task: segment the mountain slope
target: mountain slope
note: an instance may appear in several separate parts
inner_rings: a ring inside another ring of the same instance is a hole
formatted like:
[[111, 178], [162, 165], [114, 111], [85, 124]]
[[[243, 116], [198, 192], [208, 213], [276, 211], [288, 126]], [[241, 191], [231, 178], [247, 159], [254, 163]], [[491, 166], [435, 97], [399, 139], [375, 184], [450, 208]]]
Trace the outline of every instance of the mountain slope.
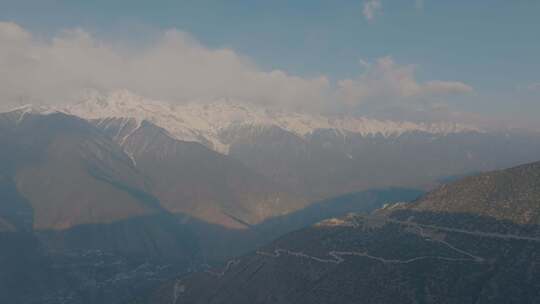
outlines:
[[[170, 277], [178, 267], [184, 270], [188, 262], [198, 255], [199, 249], [193, 234], [176, 218], [167, 214], [146, 188], [146, 179], [133, 165], [132, 161], [117, 144], [101, 131], [85, 120], [61, 113], [45, 113], [28, 108], [0, 114], [0, 221], [0, 302], [13, 303], [88, 303], [119, 302], [141, 290], [155, 286], [157, 278]], [[171, 259], [177, 261], [174, 267], [164, 268]]]
[[166, 130], [146, 120], [140, 121], [133, 118], [109, 118], [91, 121], [101, 130], [121, 146], [138, 170], [147, 177], [150, 191], [161, 201], [161, 205], [170, 212], [188, 214], [207, 222], [221, 224], [229, 227], [244, 228], [249, 225], [257, 223], [271, 216], [278, 216], [299, 209], [307, 204], [306, 199], [294, 192], [293, 187], [279, 186], [271, 180], [247, 167], [237, 160], [216, 152], [197, 142], [177, 140]]
[[204, 255], [200, 250], [198, 237], [182, 217], [170, 214], [151, 192], [151, 179], [139, 170], [124, 149], [104, 132], [87, 121], [74, 116], [53, 112], [44, 112], [40, 109], [24, 108], [0, 115], [0, 227], [0, 247], [4, 249], [0, 255], [0, 302], [24, 303], [122, 303], [137, 294], [155, 286], [161, 281], [202, 262]]
[[145, 121], [128, 136], [123, 139], [122, 146], [136, 163], [137, 168], [149, 178], [152, 193], [160, 199], [162, 206], [171, 212], [189, 214], [207, 222], [220, 224], [231, 227], [244, 227], [248, 225], [257, 223], [272, 216], [282, 215], [301, 208], [307, 204], [306, 200], [281, 187], [277, 187], [273, 182], [249, 169], [239, 162], [213, 151], [198, 143], [178, 141], [172, 138], [167, 131]]
[[460, 213], [477, 214], [491, 217], [501, 220], [507, 220], [519, 224], [540, 225], [540, 162], [513, 168], [465, 178], [455, 183], [443, 186], [412, 205], [410, 210], [452, 213]]
[[[538, 303], [540, 298], [540, 226], [528, 214], [537, 214], [539, 207], [537, 198], [540, 167], [536, 163], [464, 179], [428, 194], [414, 203], [389, 206], [369, 216], [350, 216], [324, 221], [312, 227], [291, 233], [249, 255], [230, 261], [224, 269], [189, 275], [170, 282], [158, 291], [148, 303], [430, 303]], [[472, 209], [461, 210], [462, 206], [452, 206], [472, 189], [477, 192], [465, 203], [474, 205]], [[501, 201], [512, 206], [515, 210], [494, 212]], [[508, 181], [516, 181], [500, 188], [496, 186]], [[515, 189], [522, 181], [526, 184]], [[493, 202], [495, 207], [486, 209]]]
[[[141, 196], [144, 190], [144, 180], [132, 165], [130, 160], [117, 145], [84, 120], [58, 113], [43, 115], [19, 111], [0, 115], [0, 142], [4, 148], [0, 156], [0, 161], [3, 165], [1, 172], [6, 189], [2, 193], [20, 201], [21, 205], [29, 204], [33, 212], [33, 226], [37, 229], [59, 229], [68, 228], [78, 224], [108, 222], [152, 213], [159, 209], [159, 205], [149, 197]], [[14, 201], [10, 199], [7, 204]]]

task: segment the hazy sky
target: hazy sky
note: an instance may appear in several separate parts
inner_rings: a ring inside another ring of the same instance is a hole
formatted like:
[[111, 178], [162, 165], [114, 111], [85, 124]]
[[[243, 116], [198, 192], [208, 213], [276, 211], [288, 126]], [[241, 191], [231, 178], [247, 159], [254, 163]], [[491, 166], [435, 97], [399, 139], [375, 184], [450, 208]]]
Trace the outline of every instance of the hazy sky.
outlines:
[[0, 86], [3, 103], [29, 99], [48, 102], [69, 100], [81, 88], [111, 89], [124, 87], [150, 97], [175, 100], [227, 97], [251, 100], [255, 102], [317, 109], [328, 108], [351, 111], [377, 111], [390, 108], [404, 115], [423, 113], [464, 113], [468, 117], [500, 118], [534, 124], [540, 114], [540, 1], [480, 0], [476, 1], [406, 0], [330, 1], [326, 0], [288, 1], [229, 0], [223, 1], [56, 0], [14, 1], [0, 0]]

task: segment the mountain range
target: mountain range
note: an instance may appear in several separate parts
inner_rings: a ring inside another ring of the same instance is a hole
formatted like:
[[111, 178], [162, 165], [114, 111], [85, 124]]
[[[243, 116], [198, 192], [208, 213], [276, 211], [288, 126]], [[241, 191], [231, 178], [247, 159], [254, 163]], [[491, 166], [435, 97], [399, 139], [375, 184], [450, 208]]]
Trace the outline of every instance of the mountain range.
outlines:
[[133, 155], [133, 143], [127, 148], [127, 140], [134, 133], [153, 125], [163, 130], [162, 134], [171, 139], [183, 142], [198, 143], [230, 160], [236, 161], [280, 188], [278, 192], [287, 192], [293, 194], [295, 200], [299, 198], [309, 202], [357, 191], [391, 186], [431, 188], [439, 179], [508, 167], [537, 160], [540, 149], [540, 134], [533, 132], [514, 130], [485, 130], [475, 126], [448, 122], [428, 123], [383, 120], [349, 115], [325, 115], [268, 108], [251, 103], [224, 99], [206, 102], [172, 103], [147, 99], [124, 90], [105, 95], [92, 94], [76, 103], [46, 109], [84, 118], [106, 132], [129, 155]]
[[[368, 213], [387, 204], [413, 200], [424, 191], [458, 176], [530, 162], [540, 155], [540, 134], [523, 131], [488, 131], [472, 126], [444, 123], [428, 124], [378, 120], [364, 117], [328, 116], [265, 108], [252, 104], [225, 100], [177, 104], [148, 100], [123, 90], [109, 95], [93, 95], [75, 104], [50, 107], [26, 106], [0, 114], [0, 243], [6, 249], [0, 256], [0, 302], [27, 303], [125, 303], [178, 274], [209, 269], [229, 258], [246, 253], [287, 233], [313, 224], [328, 217], [341, 217], [351, 212]], [[520, 225], [532, 225], [539, 215], [531, 211], [535, 201], [528, 174], [519, 179], [513, 177], [500, 182], [501, 194], [491, 195], [500, 205], [474, 205], [469, 202], [485, 194], [464, 192], [450, 203], [444, 194], [449, 185], [427, 196], [412, 212], [480, 213], [498, 220], [511, 220]], [[517, 194], [524, 208], [507, 204]], [[485, 186], [476, 188], [486, 191], [494, 189], [486, 178]]]

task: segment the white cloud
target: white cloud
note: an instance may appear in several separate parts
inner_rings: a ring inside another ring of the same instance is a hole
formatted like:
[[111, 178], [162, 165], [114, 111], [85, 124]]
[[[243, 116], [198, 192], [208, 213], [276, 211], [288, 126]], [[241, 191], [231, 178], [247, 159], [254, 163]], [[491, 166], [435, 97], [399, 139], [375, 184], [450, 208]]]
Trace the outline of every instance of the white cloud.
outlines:
[[112, 43], [98, 39], [82, 29], [66, 30], [49, 38], [37, 37], [16, 24], [0, 22], [0, 104], [0, 108], [25, 103], [43, 103], [48, 104], [74, 102], [87, 88], [104, 92], [120, 89], [126, 89], [150, 98], [179, 102], [198, 100], [209, 101], [220, 98], [228, 98], [272, 106], [301, 108], [314, 111], [337, 108], [344, 109], [361, 105], [379, 103], [394, 103], [407, 104], [411, 99], [420, 98], [434, 100], [450, 94], [466, 93], [472, 91], [471, 87], [460, 82], [434, 80], [420, 83], [415, 78], [414, 65], [397, 65], [391, 57], [383, 57], [372, 63], [360, 59], [359, 76], [352, 79], [338, 80], [335, 86], [324, 76], [309, 78], [291, 75], [281, 70], [265, 71], [248, 59], [231, 49], [224, 48], [214, 49], [206, 47], [184, 32], [172, 30], [161, 33], [153, 42], [141, 47], [127, 47], [120, 42]]
[[32, 102], [47, 103], [56, 103], [70, 101], [82, 91], [88, 88], [102, 90], [128, 89], [145, 96], [175, 101], [196, 100], [207, 100], [226, 97], [266, 104], [291, 105], [302, 105], [302, 103], [321, 103], [329, 89], [329, 81], [324, 77], [306, 78], [290, 75], [281, 70], [263, 71], [248, 59], [227, 48], [213, 49], [207, 48], [185, 33], [177, 30], [170, 30], [162, 33], [155, 43], [135, 50], [97, 39], [87, 32], [80, 29], [64, 31], [49, 39], [38, 38], [14, 23], [0, 22], [0, 99], [2, 103]]
[[425, 99], [435, 99], [439, 97], [455, 94], [469, 93], [473, 91], [472, 87], [461, 82], [453, 81], [446, 81], [434, 80], [421, 83], [416, 80], [415, 75], [415, 67], [412, 65], [397, 65], [391, 57], [384, 57], [378, 59], [374, 64], [370, 65], [368, 69], [356, 79], [346, 79], [338, 82], [337, 95], [339, 99], [343, 100], [350, 105], [354, 105], [372, 103], [404, 103], [412, 100]]
[[363, 10], [362, 12], [367, 21], [373, 21], [377, 14], [382, 8], [382, 5], [381, 0], [366, 0], [368, 1], [364, 1]]

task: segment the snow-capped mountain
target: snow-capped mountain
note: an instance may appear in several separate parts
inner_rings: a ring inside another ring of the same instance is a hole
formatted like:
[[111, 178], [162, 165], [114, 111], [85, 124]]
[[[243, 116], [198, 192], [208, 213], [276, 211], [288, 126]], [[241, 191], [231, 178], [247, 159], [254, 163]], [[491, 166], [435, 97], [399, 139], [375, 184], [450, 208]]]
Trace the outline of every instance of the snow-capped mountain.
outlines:
[[[423, 187], [444, 178], [475, 172], [497, 169], [537, 160], [540, 149], [540, 134], [514, 131], [503, 132], [484, 131], [474, 127], [451, 123], [426, 123], [402, 122], [350, 116], [328, 116], [265, 108], [254, 104], [224, 99], [209, 102], [173, 103], [143, 98], [127, 91], [118, 91], [107, 95], [93, 94], [76, 103], [52, 108], [24, 107], [12, 112], [13, 119], [25, 119], [29, 113], [50, 113], [55, 111], [76, 116], [89, 121], [118, 145], [138, 168], [145, 166], [145, 158], [153, 158], [146, 165], [160, 177], [164, 173], [154, 168], [165, 161], [169, 170], [174, 165], [191, 163], [186, 157], [190, 155], [196, 160], [197, 153], [188, 153], [180, 147], [189, 146], [213, 159], [225, 158], [235, 164], [233, 171], [242, 172], [246, 168], [283, 190], [272, 191], [269, 201], [277, 197], [275, 193], [290, 192], [313, 201], [351, 192], [392, 186], [409, 187]], [[202, 185], [217, 173], [204, 173], [200, 167], [193, 167], [190, 174], [196, 172]], [[209, 160], [198, 160], [197, 164], [208, 164]], [[226, 184], [230, 178], [224, 172], [223, 180]], [[267, 214], [263, 207], [260, 214]]]
[[301, 137], [305, 137], [317, 130], [326, 129], [333, 130], [341, 134], [353, 133], [368, 136], [380, 135], [387, 137], [398, 136], [407, 132], [418, 131], [435, 134], [446, 134], [470, 131], [480, 131], [475, 127], [452, 123], [422, 124], [404, 121], [391, 121], [349, 116], [335, 117], [278, 110], [270, 110], [253, 104], [223, 99], [210, 102], [195, 102], [179, 104], [153, 100], [143, 98], [125, 90], [120, 90], [107, 95], [94, 94], [78, 103], [59, 108], [59, 111], [78, 116], [89, 120], [108, 121], [112, 118], [123, 119], [123, 124], [134, 123], [138, 127], [144, 119], [168, 131], [174, 138], [179, 140], [200, 142], [221, 153], [228, 154], [230, 143], [220, 135], [230, 127], [278, 127]]

